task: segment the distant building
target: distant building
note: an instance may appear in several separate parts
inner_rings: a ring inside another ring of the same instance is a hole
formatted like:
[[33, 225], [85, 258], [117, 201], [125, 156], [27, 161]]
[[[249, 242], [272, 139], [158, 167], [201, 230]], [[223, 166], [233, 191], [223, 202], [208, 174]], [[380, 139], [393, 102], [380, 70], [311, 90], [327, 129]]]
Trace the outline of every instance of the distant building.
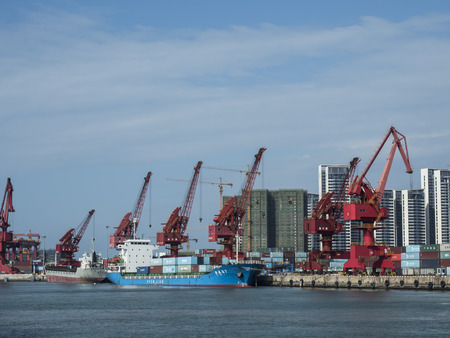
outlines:
[[433, 169], [425, 168], [421, 170], [421, 186], [424, 191], [425, 199], [425, 210], [426, 224], [428, 239], [430, 244], [437, 244], [450, 243], [450, 170], [444, 169]]
[[242, 251], [265, 251], [270, 248], [273, 251], [306, 251], [307, 247], [304, 231], [304, 221], [307, 211], [307, 194], [306, 190], [298, 189], [281, 189], [276, 191], [264, 190], [253, 190], [248, 208], [242, 226]]
[[[320, 251], [321, 249], [320, 235], [318, 234], [308, 234], [310, 235], [306, 235], [307, 247], [307, 251]], [[319, 194], [308, 193], [307, 196], [307, 208], [306, 217], [311, 217], [313, 212], [317, 205], [319, 201]]]
[[402, 218], [403, 240], [403, 246], [412, 245], [417, 245], [430, 244], [427, 240], [427, 232], [425, 212], [425, 199], [424, 192], [421, 188], [416, 190], [401, 190], [402, 198]]
[[375, 238], [377, 243], [381, 245], [392, 246], [402, 246], [403, 241], [402, 224], [402, 195], [401, 191], [391, 190], [386, 189], [384, 192], [381, 204], [381, 208], [387, 208], [388, 212], [389, 218], [383, 221], [378, 223], [378, 227], [379, 226], [383, 228], [375, 231]]

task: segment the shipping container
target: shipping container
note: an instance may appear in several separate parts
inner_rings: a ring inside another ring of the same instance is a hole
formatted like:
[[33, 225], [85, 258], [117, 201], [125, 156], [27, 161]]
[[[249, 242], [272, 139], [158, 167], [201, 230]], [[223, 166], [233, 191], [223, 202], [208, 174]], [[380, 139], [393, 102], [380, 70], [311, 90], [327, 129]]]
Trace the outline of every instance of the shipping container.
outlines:
[[420, 269], [420, 260], [402, 260], [401, 263], [401, 268], [403, 269], [407, 268]]
[[307, 252], [295, 252], [295, 257], [298, 258], [307, 258], [308, 256]]
[[295, 258], [295, 263], [301, 263], [308, 262], [309, 260], [309, 258], [305, 257], [307, 258]]
[[401, 260], [419, 260], [420, 258], [420, 252], [406, 252], [401, 254]]
[[166, 274], [167, 273], [176, 273], [177, 271], [177, 266], [175, 265], [163, 265], [163, 270], [162, 272]]
[[163, 262], [162, 258], [152, 258], [150, 262], [150, 265], [153, 266], [159, 266], [163, 264]]
[[440, 259], [443, 260], [450, 259], [450, 251], [442, 251], [444, 252], [440, 252]]
[[438, 259], [424, 259], [426, 260], [421, 260], [421, 268], [435, 268], [440, 267], [440, 260]]
[[203, 259], [203, 264], [206, 265], [210, 265], [210, 256], [204, 256]]
[[193, 265], [191, 266], [192, 270], [192, 273], [198, 273], [199, 271], [199, 265]]
[[396, 253], [398, 254], [392, 254], [389, 258], [390, 261], [401, 261], [402, 257], [401, 259], [401, 253]]
[[203, 253], [206, 254], [214, 254], [216, 251], [216, 249], [203, 249]]
[[167, 265], [168, 266], [175, 266], [176, 264], [176, 258], [174, 257], [165, 257], [162, 259], [163, 265], [163, 266]]
[[420, 252], [420, 245], [409, 245], [405, 247], [405, 252], [408, 253], [416, 252]]
[[450, 259], [441, 259], [440, 262], [440, 266], [443, 267], [450, 267]]
[[420, 248], [420, 252], [439, 252], [440, 250], [440, 245], [438, 244], [428, 244], [424, 245], [421, 245]]
[[264, 257], [265, 258], [270, 257], [270, 253], [268, 252], [262, 252], [260, 257], [263, 258]]
[[272, 257], [272, 263], [277, 264], [282, 264], [284, 260], [283, 260], [282, 256], [281, 258], [276, 257]]
[[405, 248], [403, 247], [389, 247], [388, 250], [393, 254], [400, 254], [404, 252], [405, 252]]
[[261, 254], [262, 253], [256, 252], [247, 252], [246, 255], [247, 257], [256, 258], [260, 258]]
[[271, 252], [270, 255], [271, 258], [283, 258], [284, 256], [283, 252]]
[[440, 249], [441, 253], [443, 251], [450, 251], [450, 244], [440, 244]]
[[149, 274], [150, 270], [150, 267], [149, 266], [146, 266], [142, 267], [137, 267], [137, 273], [140, 274]]
[[421, 268], [420, 270], [420, 274], [423, 275], [435, 275], [436, 273], [436, 269], [434, 268]]
[[219, 257], [210, 257], [210, 265], [221, 265], [222, 263], [222, 258], [221, 256]]
[[198, 258], [195, 256], [183, 256], [179, 257], [176, 257], [177, 266], [178, 265], [193, 265], [198, 264]]
[[177, 270], [178, 273], [191, 273], [192, 271], [192, 265], [188, 265], [182, 264], [184, 265], [178, 265]]
[[440, 258], [440, 253], [438, 252], [425, 251], [420, 253], [420, 259], [423, 260], [431, 260], [429, 259], [435, 260], [439, 260]]
[[222, 259], [221, 264], [224, 265], [228, 265], [229, 263], [229, 258], [224, 256], [223, 258], [222, 256]]
[[150, 266], [150, 273], [153, 274], [162, 274], [163, 272], [163, 266], [161, 265], [157, 265], [159, 266]]
[[295, 258], [295, 252], [284, 252], [284, 258]]
[[211, 272], [212, 268], [211, 269], [211, 265], [200, 265], [198, 266], [199, 268], [199, 272]]

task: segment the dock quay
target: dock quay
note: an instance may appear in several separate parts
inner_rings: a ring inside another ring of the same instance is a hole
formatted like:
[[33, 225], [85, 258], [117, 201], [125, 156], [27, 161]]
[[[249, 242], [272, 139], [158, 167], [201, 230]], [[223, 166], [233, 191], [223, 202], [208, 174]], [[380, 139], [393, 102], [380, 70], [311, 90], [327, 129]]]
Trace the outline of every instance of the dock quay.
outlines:
[[46, 276], [37, 274], [31, 273], [29, 274], [1, 274], [0, 281], [1, 282], [20, 282], [39, 281], [45, 281], [45, 277]]
[[417, 276], [370, 276], [364, 275], [360, 276], [331, 274], [327, 275], [304, 275], [291, 273], [276, 275], [263, 275], [258, 277], [257, 284], [259, 286], [303, 287], [314, 288], [336, 288], [359, 289], [410, 289], [433, 290], [450, 290], [450, 276], [429, 275]]

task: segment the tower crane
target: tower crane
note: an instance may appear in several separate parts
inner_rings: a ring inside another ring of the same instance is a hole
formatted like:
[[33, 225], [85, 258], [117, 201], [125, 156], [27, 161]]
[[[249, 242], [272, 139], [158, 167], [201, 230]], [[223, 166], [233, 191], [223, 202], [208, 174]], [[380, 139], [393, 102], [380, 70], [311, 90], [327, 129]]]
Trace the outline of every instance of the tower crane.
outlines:
[[13, 240], [13, 233], [8, 231], [9, 225], [9, 213], [15, 211], [13, 207], [12, 200], [13, 188], [10, 177], [8, 178], [0, 211], [0, 226], [1, 230], [0, 247], [0, 272], [5, 273], [21, 273], [18, 269], [8, 265], [8, 260], [6, 256], [9, 246]]
[[178, 252], [181, 248], [181, 244], [188, 242], [189, 238], [185, 233], [188, 223], [193, 203], [200, 172], [200, 169], [203, 163], [202, 161], [199, 161], [194, 169], [194, 173], [183, 206], [175, 208], [169, 218], [162, 231], [157, 233], [157, 245], [162, 246], [169, 245], [168, 249], [170, 250], [170, 256], [174, 257], [178, 257]]
[[[79, 248], [78, 246], [94, 213], [95, 211], [93, 208], [79, 226], [75, 229], [73, 228], [69, 229], [65, 234], [59, 241], [61, 242], [56, 245], [56, 253], [61, 255], [61, 259], [57, 263], [57, 265], [69, 266], [73, 266], [80, 267], [80, 262], [74, 260], [74, 253], [78, 252]], [[76, 229], [77, 230], [76, 236], [75, 233]]]
[[[231, 183], [222, 182], [222, 178], [220, 177], [218, 182], [200, 181], [197, 183], [204, 184], [219, 185], [220, 203], [220, 209], [222, 208], [223, 198], [223, 186], [228, 186], [232, 187], [234, 185]], [[189, 180], [177, 179], [168, 179], [166, 180], [172, 181], [185, 182], [189, 182]]]
[[335, 192], [328, 192], [324, 194], [318, 203], [311, 216], [311, 217], [305, 220], [305, 234], [321, 234], [322, 250], [319, 252], [309, 252], [309, 266], [308, 270], [322, 270], [322, 266], [316, 262], [320, 259], [331, 259], [333, 254], [332, 245], [332, 236], [343, 231], [343, 224], [340, 222], [347, 190], [350, 181], [352, 181], [356, 167], [360, 160], [359, 158], [355, 157], [350, 163], [346, 174], [339, 190], [335, 196]]
[[233, 250], [233, 246], [236, 245], [236, 250], [238, 253], [238, 239], [241, 234], [241, 228], [244, 215], [248, 206], [256, 177], [258, 168], [263, 154], [266, 148], [260, 148], [258, 153], [255, 155], [255, 159], [252, 168], [247, 174], [247, 179], [244, 187], [242, 191], [242, 195], [239, 200], [236, 196], [228, 200], [220, 211], [219, 215], [214, 218], [214, 224], [209, 225], [209, 242], [215, 242], [224, 246], [224, 253], [227, 257], [232, 258]]
[[146, 177], [144, 178], [144, 182], [137, 200], [134, 209], [133, 213], [129, 212], [125, 215], [119, 225], [116, 229], [113, 235], [110, 235], [109, 240], [109, 248], [117, 248], [118, 245], [124, 243], [126, 239], [130, 239], [135, 237], [137, 228], [139, 224], [140, 219], [145, 201], [145, 199], [149, 184], [152, 172], [148, 172]]
[[[351, 245], [350, 260], [344, 264], [344, 269], [356, 271], [365, 271], [367, 266], [365, 263], [372, 264], [373, 269], [381, 268], [383, 273], [388, 269], [395, 269], [393, 263], [388, 260], [386, 254], [387, 248], [383, 246], [379, 246], [375, 245], [374, 234], [375, 230], [381, 229], [381, 227], [377, 227], [377, 223], [388, 218], [387, 209], [381, 207], [381, 203], [386, 184], [397, 147], [398, 148], [406, 168], [406, 173], [411, 174], [413, 170], [410, 164], [406, 140], [405, 136], [391, 126], [388, 132], [383, 139], [363, 173], [355, 178], [349, 187], [348, 194], [357, 198], [360, 201], [344, 205], [344, 220], [355, 221], [360, 221], [364, 224], [360, 227], [353, 228], [363, 230], [364, 246]], [[394, 138], [392, 146], [383, 171], [377, 187], [374, 190], [366, 178], [366, 175], [386, 142], [391, 134]], [[374, 262], [374, 257], [378, 257], [378, 260]]]

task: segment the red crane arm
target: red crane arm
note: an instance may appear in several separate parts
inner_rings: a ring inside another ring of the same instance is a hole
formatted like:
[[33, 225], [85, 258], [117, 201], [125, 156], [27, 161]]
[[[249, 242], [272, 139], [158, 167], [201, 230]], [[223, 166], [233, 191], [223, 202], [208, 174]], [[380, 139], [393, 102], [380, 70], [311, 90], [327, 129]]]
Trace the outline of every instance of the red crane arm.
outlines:
[[73, 241], [73, 245], [74, 247], [78, 245], [82, 238], [91, 219], [95, 211], [95, 209], [92, 209], [88, 214], [81, 226], [77, 234], [74, 238]]
[[[114, 236], [121, 236], [132, 237], [138, 226], [142, 212], [145, 200], [145, 198], [148, 188], [151, 176], [152, 176], [152, 172], [148, 172], [147, 176], [144, 178], [144, 182], [137, 200], [133, 213], [133, 218], [131, 212], [127, 213], [123, 218], [119, 225], [115, 231]], [[136, 220], [133, 227], [133, 220]]]
[[[381, 200], [386, 184], [392, 163], [396, 148], [399, 148], [402, 157], [407, 169], [406, 172], [411, 174], [413, 171], [409, 162], [409, 158], [405, 136], [400, 133], [392, 126], [391, 126], [388, 132], [382, 141], [363, 173], [360, 177], [356, 176], [354, 180], [348, 191], [348, 195], [360, 195], [362, 190], [364, 180], [366, 175], [389, 137], [392, 134], [394, 138], [393, 146], [392, 148], [377, 188], [375, 191], [378, 195], [377, 199]], [[403, 140], [405, 144], [405, 149], [403, 149], [401, 142]]]
[[7, 184], [6, 186], [2, 204], [0, 211], [0, 220], [3, 232], [6, 233], [6, 229], [9, 225], [9, 212], [13, 212], [15, 211], [13, 207], [12, 200], [13, 187], [10, 178], [7, 179]]
[[252, 167], [251, 171], [247, 175], [247, 179], [246, 184], [243, 190], [242, 196], [239, 202], [237, 210], [240, 219], [242, 219], [245, 213], [250, 199], [254, 184], [256, 178], [259, 165], [261, 161], [262, 155], [267, 148], [260, 148], [258, 153], [255, 156], [255, 160]]

